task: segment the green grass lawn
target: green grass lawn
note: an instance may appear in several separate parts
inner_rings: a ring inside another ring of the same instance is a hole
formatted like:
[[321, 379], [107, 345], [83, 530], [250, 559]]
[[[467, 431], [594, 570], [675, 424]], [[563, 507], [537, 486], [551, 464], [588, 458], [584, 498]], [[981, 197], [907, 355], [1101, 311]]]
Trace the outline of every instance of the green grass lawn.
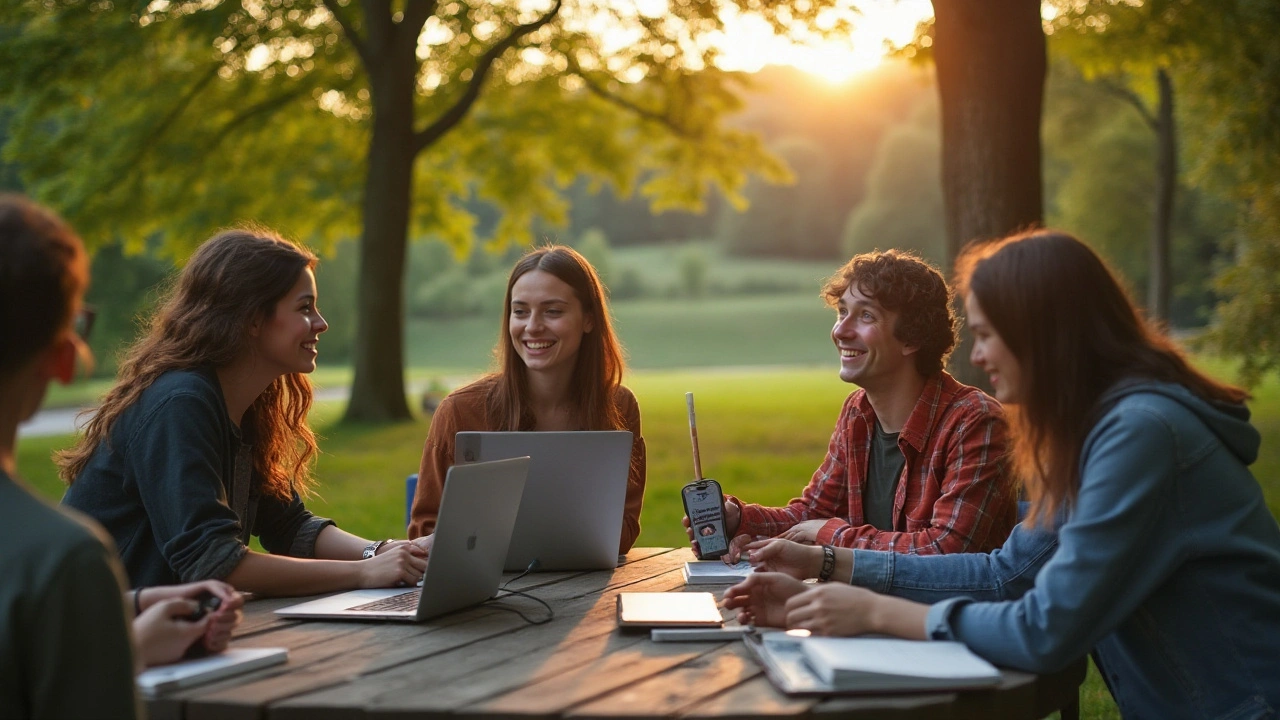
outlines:
[[[649, 466], [640, 545], [671, 546], [684, 544], [678, 488], [693, 476], [684, 395], [689, 390], [696, 395], [704, 475], [720, 480], [727, 491], [761, 503], [782, 504], [799, 492], [823, 457], [839, 407], [851, 388], [837, 379], [834, 363], [812, 367], [636, 371], [627, 379], [641, 403]], [[319, 402], [312, 418], [324, 451], [318, 462], [319, 494], [308, 502], [313, 511], [337, 519], [344, 528], [366, 537], [391, 537], [403, 535], [405, 475], [416, 470], [428, 423], [424, 420], [396, 426], [339, 425], [340, 404]], [[1261, 457], [1252, 469], [1263, 488], [1273, 513], [1280, 517], [1280, 382], [1273, 378], [1255, 390], [1254, 423], [1264, 435]], [[70, 436], [24, 439], [19, 445], [18, 470], [39, 491], [54, 499], [61, 495], [61, 486], [48, 459], [52, 451], [70, 443]], [[1082, 694], [1085, 718], [1113, 718], [1119, 715], [1100, 679], [1092, 672]], [[1229, 373], [1227, 366], [1210, 363], [1212, 372]], [[754, 357], [761, 348], [748, 346], [745, 355]], [[328, 382], [343, 376], [335, 369]]]

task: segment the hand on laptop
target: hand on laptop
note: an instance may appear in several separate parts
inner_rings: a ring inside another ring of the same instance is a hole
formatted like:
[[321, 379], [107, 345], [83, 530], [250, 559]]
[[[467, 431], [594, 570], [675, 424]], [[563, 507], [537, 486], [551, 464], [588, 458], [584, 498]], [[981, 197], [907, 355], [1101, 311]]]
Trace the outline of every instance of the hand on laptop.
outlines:
[[414, 541], [398, 541], [389, 548], [382, 549], [372, 558], [360, 561], [361, 573], [359, 587], [364, 588], [376, 588], [414, 585], [424, 576], [427, 560], [427, 551]]

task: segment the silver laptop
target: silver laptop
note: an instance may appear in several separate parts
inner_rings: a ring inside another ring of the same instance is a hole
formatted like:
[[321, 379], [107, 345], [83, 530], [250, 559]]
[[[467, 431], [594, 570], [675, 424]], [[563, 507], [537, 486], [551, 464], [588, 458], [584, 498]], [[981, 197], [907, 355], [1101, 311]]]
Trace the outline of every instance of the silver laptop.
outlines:
[[517, 432], [460, 432], [456, 433], [454, 463], [462, 464], [528, 455], [532, 460], [505, 567], [509, 571], [523, 571], [537, 558], [540, 570], [585, 570], [610, 569], [617, 566], [632, 446], [631, 431]]
[[346, 592], [276, 610], [276, 614], [289, 618], [422, 621], [485, 601], [497, 593], [530, 463], [528, 456], [452, 467], [448, 471], [432, 548], [421, 587], [408, 590], [401, 588], [369, 589]]

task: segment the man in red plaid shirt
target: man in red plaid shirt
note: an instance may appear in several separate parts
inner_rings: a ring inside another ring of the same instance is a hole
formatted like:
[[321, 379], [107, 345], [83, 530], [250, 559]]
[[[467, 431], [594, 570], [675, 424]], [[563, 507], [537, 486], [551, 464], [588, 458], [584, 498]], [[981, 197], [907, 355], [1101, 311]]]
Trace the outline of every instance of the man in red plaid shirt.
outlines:
[[1016, 523], [1016, 492], [1006, 484], [1003, 468], [1007, 430], [1000, 404], [982, 391], [957, 382], [942, 367], [956, 343], [956, 319], [950, 304], [950, 293], [940, 272], [913, 255], [891, 251], [854, 256], [823, 288], [823, 297], [838, 313], [831, 335], [841, 359], [840, 379], [861, 387], [845, 400], [826, 457], [801, 495], [782, 508], [763, 507], [726, 496], [725, 527], [733, 541], [725, 562], [737, 562], [743, 546], [757, 537], [780, 537], [804, 543], [918, 554], [985, 552], [1000, 546]]

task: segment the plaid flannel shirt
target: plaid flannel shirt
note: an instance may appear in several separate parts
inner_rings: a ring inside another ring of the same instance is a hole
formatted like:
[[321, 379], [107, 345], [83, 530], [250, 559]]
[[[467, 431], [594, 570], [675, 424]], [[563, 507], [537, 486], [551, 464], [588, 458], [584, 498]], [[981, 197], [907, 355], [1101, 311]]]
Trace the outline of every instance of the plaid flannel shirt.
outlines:
[[897, 440], [906, 462], [895, 492], [892, 531], [883, 531], [866, 523], [862, 505], [870, 446], [875, 424], [875, 413], [863, 390], [852, 393], [844, 404], [826, 456], [803, 493], [783, 508], [768, 508], [727, 498], [740, 506], [742, 513], [738, 534], [774, 537], [806, 519], [829, 519], [818, 533], [817, 544], [924, 555], [964, 552], [985, 552], [1001, 546], [1016, 522], [1016, 492], [1005, 480], [1004, 465], [1007, 429], [1000, 404], [980, 390], [960, 383], [943, 371], [928, 380]]

